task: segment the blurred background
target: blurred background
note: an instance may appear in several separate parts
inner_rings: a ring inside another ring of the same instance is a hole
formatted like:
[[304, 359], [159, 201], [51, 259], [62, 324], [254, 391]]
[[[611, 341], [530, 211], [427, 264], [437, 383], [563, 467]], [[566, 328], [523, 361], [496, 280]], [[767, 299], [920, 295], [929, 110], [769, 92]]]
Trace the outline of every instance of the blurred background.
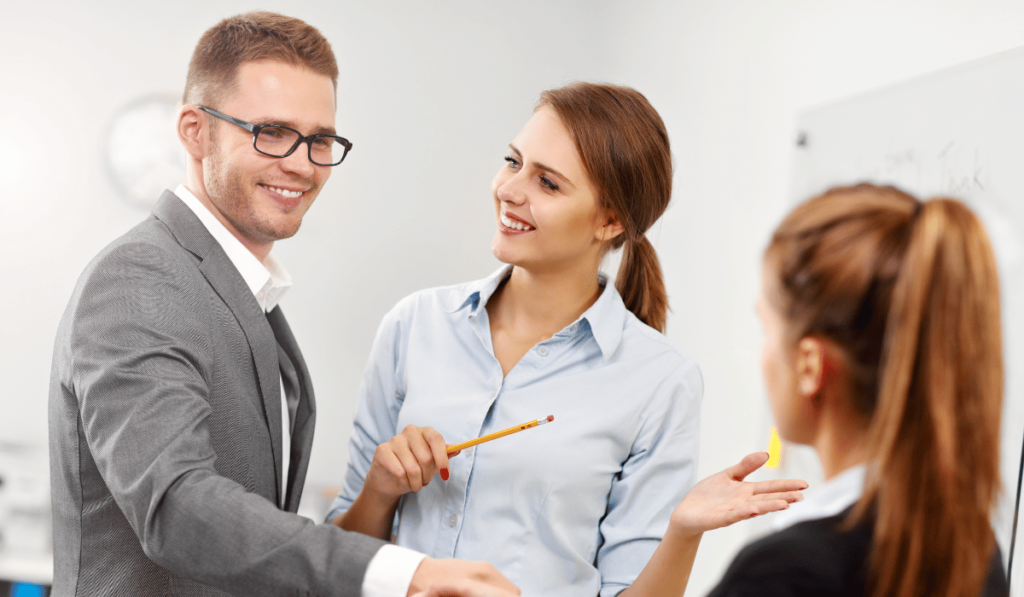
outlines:
[[[171, 126], [192, 49], [203, 31], [223, 17], [253, 9], [271, 9], [304, 19], [325, 33], [340, 60], [337, 129], [354, 143], [353, 152], [337, 169], [295, 238], [277, 243], [275, 253], [296, 280], [283, 305], [314, 377], [320, 415], [302, 513], [321, 518], [326, 494], [341, 481], [362, 369], [379, 320], [399, 299], [414, 290], [482, 278], [499, 266], [488, 250], [495, 226], [489, 186], [511, 140], [528, 118], [540, 91], [581, 79], [635, 86], [658, 108], [670, 131], [676, 174], [673, 204], [649, 235], [660, 256], [672, 305], [667, 336], [678, 349], [700, 362], [705, 380], [699, 475], [711, 474], [768, 445], [771, 422], [759, 374], [760, 330], [752, 308], [759, 284], [760, 253], [774, 224], [796, 200], [791, 179], [797, 115], [813, 107], [1024, 45], [1024, 4], [1016, 0], [697, 0], [653, 1], [567, 0], [544, 2], [309, 0], [132, 2], [123, 0], [6, 2], [0, 10], [8, 27], [0, 38], [0, 183], [5, 187], [0, 277], [6, 284], [0, 328], [0, 372], [7, 381], [0, 395], [0, 579], [46, 583], [50, 564], [46, 404], [53, 335], [78, 275], [95, 252], [146, 216], [160, 190], [180, 183], [183, 159]], [[687, 595], [704, 595], [745, 541], [765, 529], [766, 520], [705, 535]]]

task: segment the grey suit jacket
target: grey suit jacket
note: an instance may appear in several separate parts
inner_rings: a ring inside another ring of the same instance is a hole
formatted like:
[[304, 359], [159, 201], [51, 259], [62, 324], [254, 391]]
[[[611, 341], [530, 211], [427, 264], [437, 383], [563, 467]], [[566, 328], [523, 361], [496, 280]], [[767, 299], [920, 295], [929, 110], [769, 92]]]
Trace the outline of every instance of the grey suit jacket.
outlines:
[[[295, 516], [308, 466], [315, 416], [314, 396], [305, 364], [280, 307], [265, 315], [228, 257], [191, 210], [170, 192], [165, 192], [150, 217], [103, 250], [82, 274], [59, 327], [54, 350], [49, 401], [49, 421], [55, 569], [53, 595], [238, 595], [242, 596], [323, 595], [358, 597], [367, 564], [384, 542]], [[300, 397], [293, 428], [290, 472], [285, 485], [286, 512], [279, 509], [282, 456], [280, 378], [288, 394]]]

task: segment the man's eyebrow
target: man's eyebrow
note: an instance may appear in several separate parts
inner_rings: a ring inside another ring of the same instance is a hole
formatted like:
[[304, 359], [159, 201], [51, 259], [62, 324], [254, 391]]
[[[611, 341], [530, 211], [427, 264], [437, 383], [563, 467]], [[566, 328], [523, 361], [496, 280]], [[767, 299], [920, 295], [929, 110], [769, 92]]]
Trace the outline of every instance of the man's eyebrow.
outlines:
[[[536, 168], [537, 168], [555, 176], [565, 183], [575, 188], [575, 186], [571, 180], [563, 174], [557, 170], [541, 163], [535, 161], [531, 164]], [[515, 145], [510, 143], [509, 147], [517, 156], [521, 156], [522, 154]]]
[[[268, 126], [272, 125], [277, 126], [283, 126], [298, 130], [305, 136], [309, 136], [295, 123], [290, 121], [271, 118], [262, 118], [253, 121], [253, 124]], [[313, 131], [310, 135], [316, 134], [337, 135], [335, 127], [319, 127]]]

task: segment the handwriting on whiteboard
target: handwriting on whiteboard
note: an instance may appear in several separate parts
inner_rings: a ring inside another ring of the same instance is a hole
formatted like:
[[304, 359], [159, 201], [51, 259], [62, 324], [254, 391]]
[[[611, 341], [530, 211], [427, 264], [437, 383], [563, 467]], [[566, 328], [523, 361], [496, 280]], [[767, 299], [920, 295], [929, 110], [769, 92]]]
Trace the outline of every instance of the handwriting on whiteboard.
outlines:
[[931, 194], [946, 195], [968, 200], [985, 191], [987, 183], [987, 173], [983, 165], [979, 148], [966, 146], [955, 141], [950, 141], [936, 150], [927, 150], [908, 148], [890, 151], [884, 154], [880, 163], [870, 170], [867, 178], [890, 182], [909, 189], [928, 189]]

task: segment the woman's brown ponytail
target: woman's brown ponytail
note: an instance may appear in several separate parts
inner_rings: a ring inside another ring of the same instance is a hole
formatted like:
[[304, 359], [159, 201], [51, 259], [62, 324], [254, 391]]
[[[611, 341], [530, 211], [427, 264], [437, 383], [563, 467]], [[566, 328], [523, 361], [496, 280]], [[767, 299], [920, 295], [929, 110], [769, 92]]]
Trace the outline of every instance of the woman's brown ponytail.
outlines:
[[664, 332], [666, 324], [668, 305], [660, 264], [655, 249], [643, 233], [635, 240], [624, 242], [622, 258], [615, 283], [626, 307], [642, 321], [654, 329]]
[[661, 118], [643, 95], [631, 88], [612, 85], [580, 82], [542, 93], [538, 108], [548, 106], [554, 110], [573, 138], [587, 171], [598, 190], [603, 204], [615, 212], [626, 231], [610, 243], [610, 249], [624, 248], [616, 286], [627, 308], [648, 325], [664, 333], [667, 316], [668, 302], [657, 253], [644, 234], [661, 215], [669, 203], [672, 186], [671, 154], [667, 132]]
[[990, 521], [999, 487], [999, 433], [1003, 388], [998, 277], [993, 252], [981, 222], [964, 204], [951, 199], [933, 199], [923, 203], [897, 189], [866, 184], [834, 189], [795, 208], [778, 227], [764, 256], [768, 273], [775, 273], [773, 299], [791, 329], [793, 341], [806, 336], [826, 338], [839, 347], [854, 407], [869, 421], [867, 481], [864, 494], [849, 522], [875, 518], [870, 564], [871, 594], [880, 597], [973, 597], [980, 594], [996, 543]]
[[934, 199], [925, 203], [913, 226], [905, 258], [893, 290], [881, 369], [879, 402], [871, 428], [874, 468], [868, 478], [863, 511], [871, 503], [876, 516], [872, 565], [875, 572], [875, 595], [952, 597], [978, 594], [988, 570], [995, 542], [989, 519], [999, 490], [999, 426], [1003, 387], [998, 277], [992, 251], [981, 223], [962, 203], [948, 199]]

